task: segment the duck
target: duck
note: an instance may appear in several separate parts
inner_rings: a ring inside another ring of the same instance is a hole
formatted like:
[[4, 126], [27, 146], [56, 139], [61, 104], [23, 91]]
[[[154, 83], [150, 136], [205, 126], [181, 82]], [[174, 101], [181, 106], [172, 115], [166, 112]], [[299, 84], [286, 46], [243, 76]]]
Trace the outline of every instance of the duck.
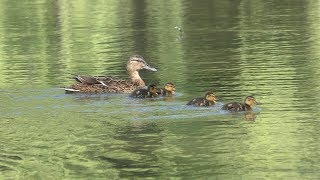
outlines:
[[137, 98], [155, 98], [159, 95], [158, 93], [158, 89], [156, 85], [155, 84], [152, 84], [148, 85], [147, 89], [143, 88], [134, 90], [131, 94], [130, 97]]
[[253, 96], [248, 96], [246, 97], [245, 98], [244, 103], [238, 102], [234, 102], [228, 103], [223, 105], [222, 110], [233, 111], [231, 112], [246, 111], [252, 111], [252, 109], [253, 105], [258, 104], [256, 100]]
[[206, 93], [204, 97], [198, 97], [193, 99], [187, 103], [187, 105], [202, 106], [211, 106], [215, 105], [217, 99], [213, 92], [210, 91]]
[[173, 83], [169, 82], [168, 83], [164, 83], [166, 84], [162, 87], [164, 88], [158, 88], [158, 94], [160, 94], [164, 97], [169, 97], [173, 96], [173, 93], [174, 95], [176, 88], [175, 90], [175, 85]]
[[64, 90], [68, 93], [72, 92], [93, 93], [130, 93], [135, 90], [139, 88], [145, 87], [145, 83], [139, 75], [139, 71], [143, 69], [155, 72], [157, 71], [157, 69], [149, 65], [141, 55], [134, 55], [130, 56], [126, 66], [126, 70], [129, 77], [129, 80], [120, 79], [120, 78], [112, 76], [92, 76], [74, 75], [74, 79], [78, 82], [74, 84]]

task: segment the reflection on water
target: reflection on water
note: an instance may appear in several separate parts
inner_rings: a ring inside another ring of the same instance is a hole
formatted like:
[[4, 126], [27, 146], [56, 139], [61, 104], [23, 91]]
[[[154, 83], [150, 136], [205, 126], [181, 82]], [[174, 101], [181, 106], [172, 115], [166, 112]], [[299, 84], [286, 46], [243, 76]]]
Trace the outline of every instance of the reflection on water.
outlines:
[[[320, 29], [318, 22], [320, 15], [319, 2], [281, 1], [165, 1], [133, 1], [124, 3], [120, 1], [51, 1], [37, 0], [32, 2], [0, 1], [0, 8], [0, 135], [0, 179], [74, 179], [91, 177], [91, 179], [148, 178], [164, 179], [169, 178], [188, 178], [215, 177], [223, 179], [239, 178], [310, 179], [319, 177], [319, 141], [318, 125], [320, 99], [317, 95], [320, 89], [319, 72]], [[65, 94], [60, 88], [74, 83], [70, 74], [113, 75], [126, 78], [124, 67], [128, 57], [133, 54], [140, 54], [159, 70], [156, 74], [144, 71], [140, 74], [148, 84], [153, 83], [161, 86], [167, 82], [174, 82], [178, 93], [172, 98], [161, 98], [153, 100], [133, 99], [123, 94], [90, 95], [86, 94]], [[225, 102], [243, 101], [244, 97], [252, 94], [263, 104], [256, 106], [253, 112], [243, 113], [229, 113], [219, 110]], [[221, 98], [216, 106], [208, 108], [189, 107], [185, 105], [191, 98], [199, 96], [210, 90]], [[176, 30], [176, 26], [181, 27], [182, 33]]]

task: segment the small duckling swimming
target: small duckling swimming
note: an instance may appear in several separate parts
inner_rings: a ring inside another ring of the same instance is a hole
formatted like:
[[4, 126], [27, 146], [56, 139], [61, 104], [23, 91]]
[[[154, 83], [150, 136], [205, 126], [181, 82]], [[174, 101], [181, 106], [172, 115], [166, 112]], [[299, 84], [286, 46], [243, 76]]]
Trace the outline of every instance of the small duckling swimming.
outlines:
[[158, 89], [156, 85], [152, 84], [150, 85], [149, 85], [147, 89], [137, 89], [132, 92], [130, 96], [130, 97], [137, 98], [154, 98], [158, 96]]
[[214, 93], [209, 91], [209, 92], [206, 93], [204, 97], [199, 97], [195, 98], [187, 103], [187, 105], [204, 106], [213, 106], [216, 102], [217, 99], [216, 96], [213, 94]]
[[175, 88], [174, 84], [169, 82], [170, 83], [166, 83], [162, 89], [160, 88], [158, 88], [158, 94], [163, 94], [161, 95], [165, 97], [169, 97], [173, 96], [173, 93], [174, 95], [176, 89]]
[[253, 96], [247, 96], [244, 101], [244, 103], [236, 102], [226, 103], [228, 104], [223, 105], [222, 110], [226, 110], [234, 112], [243, 111], [252, 111], [252, 106], [256, 104], [258, 104], [256, 100]]

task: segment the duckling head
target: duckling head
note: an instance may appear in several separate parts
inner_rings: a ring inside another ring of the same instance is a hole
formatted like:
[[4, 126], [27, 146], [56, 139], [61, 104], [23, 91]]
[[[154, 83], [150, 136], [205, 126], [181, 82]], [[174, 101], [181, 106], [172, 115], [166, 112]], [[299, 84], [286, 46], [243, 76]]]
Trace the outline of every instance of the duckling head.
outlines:
[[216, 102], [217, 98], [216, 97], [213, 93], [213, 92], [210, 91], [205, 94], [205, 99], [209, 101]]
[[247, 96], [245, 99], [245, 104], [249, 105], [250, 107], [256, 104], [258, 104], [256, 100], [253, 96]]
[[126, 67], [128, 72], [132, 72], [142, 70], [140, 69], [144, 69], [152, 71], [156, 71], [158, 70], [152, 67], [148, 64], [146, 62], [142, 56], [138, 55], [134, 55], [130, 57], [127, 63], [127, 67]]
[[152, 94], [157, 94], [158, 93], [158, 89], [156, 85], [154, 84], [152, 84], [148, 86], [148, 92], [150, 92]]
[[164, 86], [164, 90], [169, 92], [174, 93], [175, 89], [176, 91], [174, 84], [172, 83], [166, 83]]

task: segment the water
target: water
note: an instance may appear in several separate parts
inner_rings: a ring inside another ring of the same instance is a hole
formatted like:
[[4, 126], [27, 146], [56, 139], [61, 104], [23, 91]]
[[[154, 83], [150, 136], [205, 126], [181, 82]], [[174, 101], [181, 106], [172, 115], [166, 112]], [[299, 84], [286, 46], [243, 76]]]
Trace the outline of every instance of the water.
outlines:
[[[0, 4], [0, 102], [0, 179], [123, 179], [142, 178], [167, 179], [171, 178], [182, 179], [216, 178], [221, 179], [314, 179], [320, 176], [319, 150], [319, 117], [320, 99], [318, 94], [320, 87], [319, 75], [320, 35], [320, 3], [315, 1], [203, 1], [101, 1], [55, 1], [51, 0], [19, 1], [2, 0]], [[59, 88], [73, 84], [72, 73], [99, 75], [115, 75], [126, 78], [124, 65], [131, 54], [142, 54], [148, 63], [157, 68], [158, 72], [141, 72], [147, 83], [163, 84], [170, 81], [176, 85], [177, 93], [172, 99], [134, 100], [123, 94], [83, 95], [66, 94]], [[244, 96], [252, 94], [262, 103], [255, 108], [253, 113], [227, 113], [220, 110], [224, 102], [243, 101]], [[197, 108], [184, 106], [191, 98], [203, 95], [208, 90], [212, 90], [221, 99], [214, 108]], [[176, 30], [175, 26], [182, 27], [182, 33]]]

